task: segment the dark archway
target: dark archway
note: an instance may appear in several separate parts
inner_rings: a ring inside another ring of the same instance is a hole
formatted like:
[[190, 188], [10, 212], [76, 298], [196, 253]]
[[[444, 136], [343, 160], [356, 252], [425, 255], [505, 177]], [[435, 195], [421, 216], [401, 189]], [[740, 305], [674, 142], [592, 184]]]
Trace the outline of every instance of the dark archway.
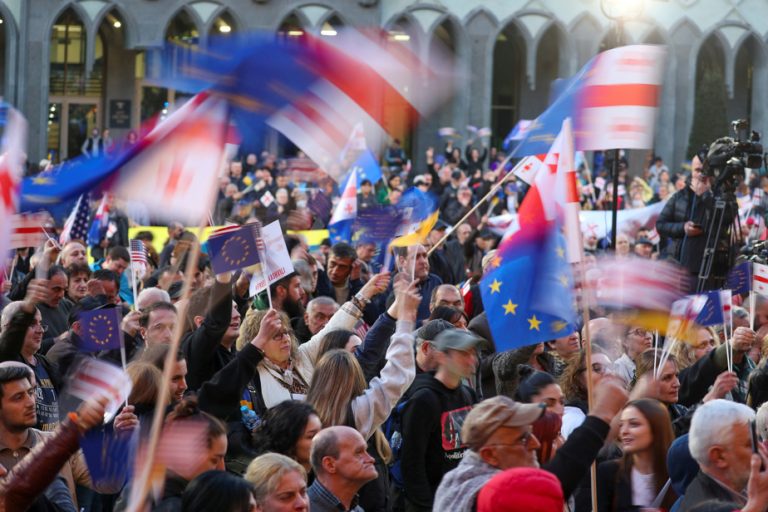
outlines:
[[513, 23], [509, 23], [498, 35], [494, 46], [491, 106], [491, 126], [494, 136], [494, 141], [501, 140], [508, 134], [521, 117], [520, 110], [521, 93], [526, 83], [525, 71], [526, 67], [526, 44], [519, 28]]

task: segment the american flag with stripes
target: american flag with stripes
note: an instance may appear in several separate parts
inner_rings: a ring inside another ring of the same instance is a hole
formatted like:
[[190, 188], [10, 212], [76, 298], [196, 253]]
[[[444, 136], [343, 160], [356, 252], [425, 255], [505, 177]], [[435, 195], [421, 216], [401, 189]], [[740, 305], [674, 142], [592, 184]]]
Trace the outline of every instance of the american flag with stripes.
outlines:
[[39, 247], [44, 243], [47, 237], [44, 226], [50, 219], [49, 213], [44, 212], [30, 214], [19, 214], [11, 216], [11, 234], [9, 248], [14, 249], [29, 247]]
[[63, 245], [72, 240], [86, 241], [89, 227], [90, 209], [87, 195], [84, 194], [79, 197], [75, 206], [66, 221], [59, 239], [60, 244]]
[[130, 239], [130, 256], [132, 264], [148, 265], [147, 250], [144, 244], [141, 240], [135, 239]]
[[106, 397], [109, 401], [106, 408], [105, 421], [109, 421], [117, 412], [122, 404], [128, 399], [132, 386], [132, 381], [123, 369], [109, 363], [88, 357], [77, 369], [69, 385], [68, 390], [70, 394], [84, 401], [93, 398]]

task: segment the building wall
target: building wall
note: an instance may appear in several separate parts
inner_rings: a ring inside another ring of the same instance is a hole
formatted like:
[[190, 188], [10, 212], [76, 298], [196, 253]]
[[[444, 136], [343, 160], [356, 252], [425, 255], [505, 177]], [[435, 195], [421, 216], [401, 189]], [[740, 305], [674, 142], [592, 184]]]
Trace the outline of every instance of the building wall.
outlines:
[[[428, 145], [436, 143], [435, 127], [449, 124], [461, 129], [467, 124], [486, 126], [490, 124], [495, 44], [500, 34], [510, 27], [522, 38], [523, 67], [512, 71], [518, 75], [520, 116], [533, 117], [547, 105], [552, 77], [572, 74], [599, 51], [601, 44], [611, 35], [612, 23], [602, 14], [599, 0], [436, 0], [421, 2], [410, 0], [112, 0], [4, 0], [0, 2], [0, 15], [3, 19], [5, 66], [0, 72], [5, 98], [19, 106], [30, 121], [29, 153], [32, 160], [45, 156], [48, 95], [48, 61], [50, 30], [57, 17], [67, 8], [72, 6], [85, 24], [92, 58], [94, 37], [107, 12], [117, 12], [123, 21], [125, 48], [111, 48], [106, 90], [101, 109], [106, 116], [110, 98], [139, 100], [133, 78], [136, 52], [161, 45], [167, 28], [173, 17], [183, 9], [194, 19], [203, 43], [214, 20], [225, 11], [234, 19], [235, 30], [259, 29], [274, 30], [293, 12], [307, 29], [317, 34], [324, 21], [335, 15], [348, 25], [377, 25], [387, 28], [398, 27], [412, 34], [411, 48], [425, 56], [439, 26], [450, 25], [458, 64], [467, 74], [454, 101], [433, 118], [425, 121], [413, 141], [414, 157], [418, 160]], [[768, 3], [763, 0], [645, 0], [644, 19], [625, 24], [627, 42], [663, 42], [670, 45], [656, 136], [656, 151], [675, 166], [684, 159], [693, 117], [696, 67], [699, 48], [706, 39], [713, 35], [723, 48], [726, 85], [730, 96], [729, 115], [746, 115], [746, 70], [751, 62], [753, 86], [751, 117], [754, 129], [765, 133], [768, 123], [765, 113], [768, 89], [768, 55], [765, 43], [768, 32]], [[746, 44], [748, 49], [737, 59], [740, 48]]]

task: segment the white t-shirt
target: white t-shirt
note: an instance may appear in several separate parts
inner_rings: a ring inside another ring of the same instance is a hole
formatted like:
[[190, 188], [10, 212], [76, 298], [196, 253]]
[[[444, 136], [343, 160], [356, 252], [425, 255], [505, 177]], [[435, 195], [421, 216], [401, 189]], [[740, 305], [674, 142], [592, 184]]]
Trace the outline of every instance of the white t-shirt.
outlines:
[[654, 483], [654, 474], [643, 474], [633, 467], [631, 471], [632, 503], [634, 506], [647, 507], [651, 505], [655, 499], [657, 494]]

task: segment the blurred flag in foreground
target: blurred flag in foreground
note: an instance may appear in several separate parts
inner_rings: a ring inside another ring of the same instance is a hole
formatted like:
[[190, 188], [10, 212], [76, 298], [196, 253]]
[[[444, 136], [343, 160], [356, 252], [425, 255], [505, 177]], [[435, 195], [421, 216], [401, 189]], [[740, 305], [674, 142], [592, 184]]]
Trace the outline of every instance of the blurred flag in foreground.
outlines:
[[752, 286], [752, 290], [756, 293], [764, 297], [768, 297], [768, 265], [761, 264], [753, 261]]
[[78, 317], [80, 324], [81, 336], [80, 334], [81, 343], [79, 347], [81, 351], [92, 352], [96, 352], [104, 350], [119, 349], [121, 345], [121, 321], [120, 308], [116, 307], [105, 307], [93, 310], [81, 312]]
[[529, 125], [523, 139], [513, 152], [516, 157], [544, 153], [554, 139], [564, 119], [570, 116], [574, 121], [575, 148], [579, 150], [599, 150], [616, 148], [635, 149], [648, 149], [653, 147], [653, 137], [666, 50], [662, 46], [646, 45], [629, 45], [602, 52], [593, 58], [573, 77], [565, 85], [563, 91], [552, 104]]
[[19, 186], [23, 173], [23, 163], [25, 158], [27, 125], [26, 121], [20, 113], [5, 103], [0, 103], [1, 116], [6, 120], [3, 139], [0, 148], [0, 255], [0, 266], [5, 264], [5, 256], [10, 248], [13, 215], [19, 211]]
[[132, 386], [131, 378], [120, 368], [107, 362], [92, 358], [87, 358], [79, 365], [70, 382], [68, 390], [70, 394], [82, 400], [86, 400], [96, 397], [107, 397], [109, 401], [106, 408], [105, 422], [109, 422], [129, 396]]
[[670, 338], [691, 343], [696, 343], [696, 338], [695, 329], [696, 321], [707, 301], [707, 295], [695, 295], [686, 297], [675, 302], [672, 306], [670, 312], [669, 324], [666, 330], [666, 335], [668, 339]]
[[93, 483], [99, 486], [119, 488], [131, 478], [131, 472], [138, 440], [139, 428], [131, 432], [115, 432], [112, 424], [102, 427], [89, 430], [80, 438], [80, 446]]
[[722, 302], [722, 295], [720, 290], [713, 290], [702, 294], [707, 299], [701, 311], [695, 320], [696, 324], [702, 326], [721, 325], [724, 321], [724, 305]]
[[10, 249], [15, 249], [27, 247], [33, 247], [37, 248], [43, 244], [47, 238], [44, 226], [50, 220], [50, 216], [46, 211], [33, 214], [24, 214], [10, 215], [10, 221], [11, 231], [9, 244], [6, 246]]
[[357, 214], [357, 172], [354, 168], [349, 175], [341, 196], [328, 225], [329, 234], [332, 243], [345, 242], [350, 242], [352, 224], [356, 218]]
[[751, 262], [747, 261], [744, 261], [731, 268], [727, 276], [725, 288], [731, 289], [732, 293], [737, 295], [749, 293], [751, 284]]

